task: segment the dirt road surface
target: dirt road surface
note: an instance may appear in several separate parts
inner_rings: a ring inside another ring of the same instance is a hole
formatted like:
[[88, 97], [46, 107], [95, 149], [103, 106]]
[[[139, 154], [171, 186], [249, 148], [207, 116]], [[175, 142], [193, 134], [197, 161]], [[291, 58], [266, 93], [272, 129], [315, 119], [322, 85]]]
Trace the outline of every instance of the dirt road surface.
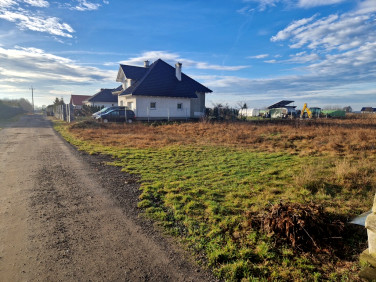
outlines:
[[195, 265], [186, 253], [176, 246], [171, 239], [164, 237], [154, 228], [152, 223], [139, 217], [137, 207], [138, 187], [133, 178], [120, 173], [118, 168], [105, 166], [103, 157], [92, 157], [76, 151], [53, 131], [50, 122], [39, 115], [29, 115], [0, 130], [0, 281], [213, 281], [211, 274]]

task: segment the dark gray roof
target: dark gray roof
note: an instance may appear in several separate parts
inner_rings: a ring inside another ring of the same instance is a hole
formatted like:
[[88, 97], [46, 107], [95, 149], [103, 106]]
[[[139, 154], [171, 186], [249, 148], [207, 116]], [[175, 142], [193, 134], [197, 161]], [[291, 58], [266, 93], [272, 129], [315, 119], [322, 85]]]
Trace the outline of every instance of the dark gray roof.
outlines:
[[268, 107], [267, 109], [277, 108], [281, 108], [287, 106], [289, 104], [295, 102], [293, 101], [287, 100], [283, 100], [281, 101], [276, 103]]
[[376, 112], [376, 108], [368, 107], [364, 107], [360, 110], [362, 111], [371, 112]]
[[126, 77], [127, 78], [135, 80], [140, 80], [145, 74], [148, 70], [148, 68], [142, 67], [133, 66], [127, 65], [123, 65], [121, 64], [120, 66], [124, 73]]
[[[145, 70], [144, 75], [131, 86], [124, 90], [120, 95], [126, 95], [130, 94], [135, 95], [170, 97], [193, 98], [197, 98], [196, 92], [210, 93], [212, 91], [183, 73], [182, 73], [180, 82], [176, 77], [175, 68], [158, 58], [149, 68], [141, 68]], [[124, 64], [122, 68], [124, 72]], [[128, 77], [128, 74], [124, 74]]]
[[118, 96], [111, 93], [115, 91], [119, 91], [122, 89], [122, 85], [118, 87], [113, 89], [102, 89], [97, 93], [87, 100], [89, 102], [118, 102]]

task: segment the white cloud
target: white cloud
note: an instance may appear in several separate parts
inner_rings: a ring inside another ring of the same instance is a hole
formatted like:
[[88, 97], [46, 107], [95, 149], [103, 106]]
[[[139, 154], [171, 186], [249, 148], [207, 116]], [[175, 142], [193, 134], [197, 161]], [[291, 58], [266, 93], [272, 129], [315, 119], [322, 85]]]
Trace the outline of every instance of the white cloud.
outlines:
[[73, 28], [67, 23], [61, 23], [59, 19], [55, 17], [51, 17], [33, 16], [30, 12], [23, 10], [19, 10], [14, 12], [12, 11], [0, 11], [0, 19], [4, 19], [11, 22], [15, 22], [20, 29], [23, 30], [30, 29], [28, 30], [50, 33], [48, 34], [71, 38], [73, 36], [70, 34], [74, 32]]
[[249, 56], [246, 58], [253, 59], [263, 59], [269, 57], [269, 54], [259, 54], [261, 55]]
[[149, 60], [151, 63], [155, 61], [159, 58], [173, 65], [177, 62], [180, 62], [185, 66], [205, 70], [214, 70], [231, 71], [235, 71], [247, 68], [250, 66], [225, 66], [213, 64], [210, 64], [206, 62], [201, 62], [188, 59], [182, 57], [176, 53], [171, 53], [164, 51], [148, 51], [143, 53], [139, 56], [121, 62], [119, 62], [123, 64], [136, 65], [143, 65], [143, 61]]
[[[102, 5], [98, 3], [93, 3], [86, 0], [76, 0], [78, 1], [78, 5], [72, 7], [71, 9], [79, 11], [87, 11], [96, 10]], [[107, 4], [106, 2], [103, 3]]]
[[10, 7], [17, 4], [17, 2], [13, 0], [0, 0], [0, 8], [3, 8]]
[[[15, 23], [19, 29], [24, 30], [29, 30], [47, 33], [57, 36], [72, 38], [72, 34], [74, 30], [69, 24], [62, 22], [59, 18], [53, 17], [45, 16], [41, 13], [36, 13], [20, 7], [18, 2], [10, 0], [0, 0], [0, 19]], [[30, 5], [35, 7], [44, 8], [49, 6], [49, 2], [42, 0], [22, 0], [26, 3]]]
[[[269, 7], [275, 7], [278, 3], [286, 1], [287, 0], [245, 0], [242, 2], [254, 2], [258, 3], [258, 7], [260, 11], [264, 11], [265, 10]], [[240, 12], [242, 10], [241, 8]]]
[[376, 12], [376, 5], [375, 0], [366, 0], [364, 1], [359, 3], [356, 13], [360, 14], [364, 14]]
[[317, 50], [324, 52], [328, 52], [332, 50], [343, 51], [358, 47], [368, 42], [374, 42], [376, 39], [376, 35], [374, 31], [376, 28], [376, 17], [372, 13], [366, 14], [360, 14], [351, 12], [340, 15], [334, 14], [317, 20], [312, 17], [308, 19], [304, 19], [294, 22], [271, 38], [272, 42], [280, 41], [289, 39], [291, 48], [301, 48], [306, 47], [310, 49]]
[[326, 55], [325, 59], [317, 63], [309, 65], [307, 68], [313, 72], [323, 75], [335, 75], [347, 76], [348, 79], [363, 79], [367, 77], [371, 79], [376, 79], [376, 41], [365, 43], [358, 48], [350, 50], [349, 51], [336, 54], [330, 54]]
[[288, 38], [294, 34], [299, 32], [306, 24], [313, 21], [313, 20], [316, 16], [315, 15], [309, 18], [305, 18], [300, 20], [294, 21], [286, 28], [278, 32], [277, 35], [273, 36], [271, 39], [272, 43], [273, 42], [284, 40]]
[[25, 48], [17, 46], [13, 49], [7, 49], [0, 47], [0, 59], [2, 63], [0, 67], [0, 73], [2, 78], [25, 79], [32, 81], [44, 81], [52, 83], [56, 82], [61, 83], [79, 83], [86, 84], [95, 81], [102, 81], [113, 80], [116, 75], [116, 71], [104, 71], [90, 66], [84, 67], [81, 66], [74, 61], [66, 58], [47, 53], [43, 50], [35, 48]]
[[235, 99], [240, 96], [243, 101], [247, 99], [260, 101], [264, 99], [269, 101], [286, 98], [303, 101], [308, 100], [320, 106], [327, 104], [342, 104], [343, 102], [359, 107], [361, 103], [376, 103], [376, 87], [373, 83], [376, 79], [376, 30], [375, 0], [361, 1], [355, 10], [341, 14], [335, 14], [324, 17], [315, 16], [294, 21], [284, 29], [271, 38], [272, 42], [288, 41], [291, 49], [299, 50], [288, 59], [272, 60], [263, 61], [267, 63], [294, 64], [302, 65], [289, 70], [290, 72], [295, 71], [297, 75], [281, 76], [276, 76], [266, 79], [250, 79], [231, 76], [216, 76], [204, 78], [205, 84], [212, 89], [217, 97], [222, 95], [228, 99]]
[[[212, 89], [214, 94], [220, 94], [226, 96], [231, 95], [241, 97], [243, 100], [245, 96], [258, 98], [263, 97], [272, 100], [287, 98], [287, 97], [296, 99], [309, 97], [312, 99], [317, 98], [324, 100], [331, 97], [341, 103], [345, 101], [341, 99], [345, 96], [352, 97], [353, 101], [359, 99], [357, 95], [369, 96], [367, 100], [375, 100], [376, 87], [366, 79], [358, 79], [356, 76], [352, 81], [348, 76], [344, 77], [340, 77], [333, 75], [323, 75], [310, 74], [306, 75], [301, 75], [281, 76], [265, 79], [255, 79], [243, 78], [232, 76], [218, 76], [200, 77], [204, 85]], [[365, 102], [361, 100], [358, 102]]]
[[73, 60], [52, 54], [36, 48], [26, 48], [17, 46], [10, 49], [0, 47], [0, 93], [1, 97], [13, 98], [17, 93], [17, 97], [22, 96], [29, 99], [28, 93], [30, 85], [33, 85], [37, 90], [34, 96], [37, 104], [48, 104], [52, 102], [56, 96], [63, 97], [65, 101], [69, 100], [70, 93], [76, 94], [89, 95], [94, 94], [99, 87], [105, 87], [112, 88], [118, 86], [115, 81], [117, 70], [105, 70], [90, 66], [83, 66]]
[[[303, 8], [311, 8], [320, 6], [324, 6], [338, 4], [349, 0], [243, 0], [243, 2], [250, 3], [248, 2], [253, 2], [258, 4], [258, 9], [261, 11], [267, 10], [265, 9], [276, 7], [279, 3], [283, 4], [288, 7]], [[246, 6], [243, 8], [238, 10], [237, 12], [242, 14], [246, 14], [248, 12], [247, 11], [251, 10], [251, 6]], [[374, 0], [367, 0], [368, 1], [370, 2]], [[369, 6], [371, 5], [370, 3]]]
[[294, 55], [291, 55], [292, 58], [286, 61], [288, 62], [304, 64], [305, 63], [310, 63], [316, 61], [320, 59], [320, 57], [318, 54], [314, 53], [307, 54], [306, 50], [302, 52], [300, 52]]
[[312, 8], [312, 7], [328, 5], [336, 4], [347, 1], [348, 0], [299, 0], [298, 3], [298, 7], [307, 8]]
[[[68, 23], [62, 22], [62, 20], [56, 17], [46, 16], [40, 11], [36, 12], [31, 10], [30, 6], [38, 8], [46, 8], [50, 6], [49, 1], [45, 0], [0, 0], [0, 19], [15, 23], [19, 29], [36, 31], [46, 33], [53, 35], [58, 42], [63, 42], [58, 38], [56, 36], [68, 38], [72, 38], [72, 35], [75, 31]], [[74, 10], [83, 11], [97, 10], [102, 5], [101, 3], [107, 4], [110, 2], [106, 1], [99, 3], [91, 2], [87, 0], [77, 0], [77, 5], [73, 6], [69, 4], [65, 4], [53, 3], [60, 5], [59, 7], [69, 7]]]
[[341, 14], [335, 14], [321, 18], [313, 17], [293, 22], [270, 39], [274, 42], [286, 40], [290, 41], [290, 48], [297, 49], [302, 49], [302, 51], [292, 55], [289, 60], [279, 61], [281, 63], [294, 63], [305, 64], [300, 70], [308, 73], [312, 80], [322, 81], [324, 85], [330, 88], [331, 81], [335, 81], [339, 84], [348, 84], [348, 81], [364, 82], [376, 79], [376, 35], [374, 31], [376, 30], [376, 15], [372, 13], [359, 13], [359, 9], [369, 6], [369, 2], [365, 1], [354, 11]]
[[32, 6], [39, 7], [47, 7], [49, 6], [49, 2], [44, 0], [22, 0], [26, 3]]
[[250, 6], [246, 6], [242, 8], [237, 10], [238, 13], [241, 14], [245, 15], [253, 13], [256, 10]]
[[57, 96], [68, 95], [72, 94], [71, 91], [67, 90], [59, 90], [53, 89], [48, 92], [51, 94]]
[[226, 66], [211, 64], [209, 64], [205, 62], [200, 62], [185, 60], [188, 64], [191, 63], [192, 65], [193, 66], [198, 69], [212, 70], [229, 71], [235, 71], [247, 68], [250, 66], [243, 66], [245, 65], [239, 66]]

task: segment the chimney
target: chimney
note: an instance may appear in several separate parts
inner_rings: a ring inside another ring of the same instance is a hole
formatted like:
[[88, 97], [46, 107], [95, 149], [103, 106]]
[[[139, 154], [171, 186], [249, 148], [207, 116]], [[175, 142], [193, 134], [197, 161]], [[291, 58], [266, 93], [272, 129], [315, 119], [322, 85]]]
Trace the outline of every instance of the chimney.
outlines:
[[181, 81], [181, 75], [182, 63], [178, 62], [175, 64], [176, 70], [176, 76], [179, 81]]
[[145, 61], [144, 62], [144, 67], [147, 68], [149, 67], [149, 61], [147, 60]]

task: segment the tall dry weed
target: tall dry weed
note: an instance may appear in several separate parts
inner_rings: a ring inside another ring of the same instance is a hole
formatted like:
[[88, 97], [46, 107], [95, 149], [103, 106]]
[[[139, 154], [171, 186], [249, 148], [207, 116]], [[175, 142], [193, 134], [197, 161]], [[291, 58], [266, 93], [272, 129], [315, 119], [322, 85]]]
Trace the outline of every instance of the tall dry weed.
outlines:
[[309, 191], [312, 193], [317, 193], [322, 187], [322, 177], [321, 177], [319, 172], [317, 169], [318, 165], [310, 165], [309, 163], [309, 165], [302, 167], [300, 173], [294, 177], [294, 182], [295, 186]]
[[347, 159], [340, 160], [335, 163], [335, 174], [339, 183], [340, 184], [349, 189], [356, 190], [376, 190], [376, 170], [374, 162], [368, 159], [362, 159], [356, 160], [351, 161]]

